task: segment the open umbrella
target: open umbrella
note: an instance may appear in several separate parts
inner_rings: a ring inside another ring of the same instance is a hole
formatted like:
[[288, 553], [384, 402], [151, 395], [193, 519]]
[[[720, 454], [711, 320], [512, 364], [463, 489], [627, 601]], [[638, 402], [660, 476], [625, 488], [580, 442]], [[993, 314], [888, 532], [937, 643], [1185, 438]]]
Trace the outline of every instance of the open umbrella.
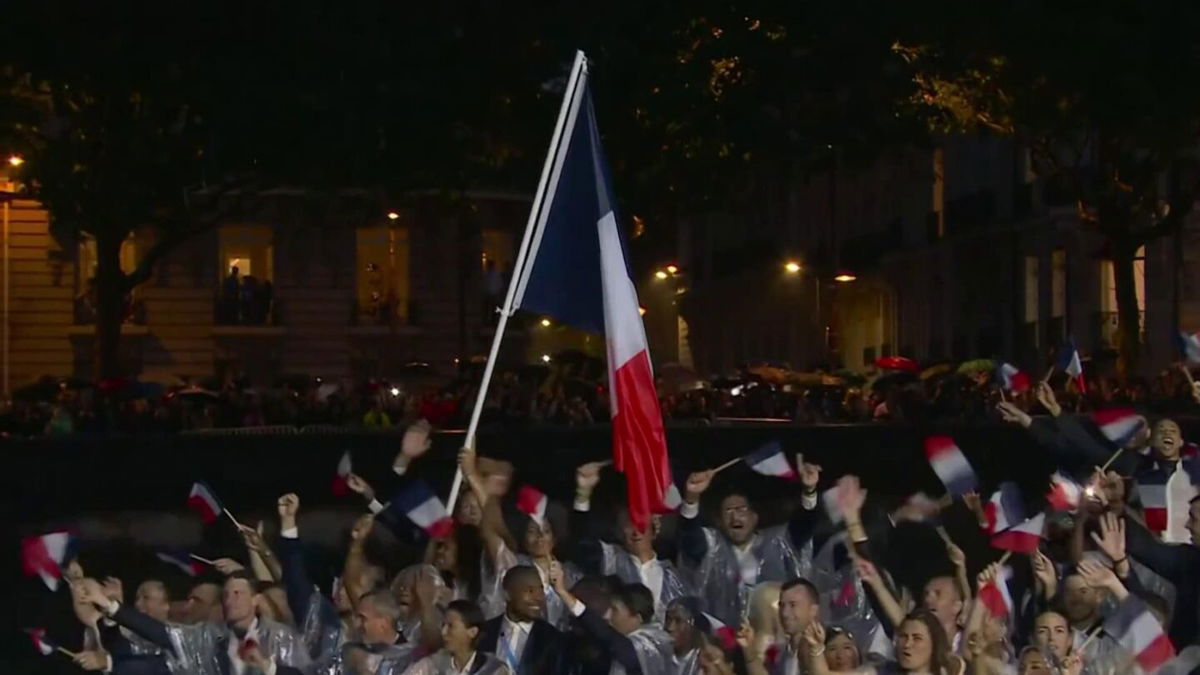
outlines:
[[875, 365], [878, 369], [901, 371], [916, 373], [920, 370], [917, 361], [906, 357], [896, 356], [879, 357], [875, 361]]
[[940, 363], [927, 368], [920, 373], [920, 380], [926, 380], [954, 372], [954, 364], [948, 363]]
[[919, 380], [917, 373], [906, 371], [896, 371], [894, 372], [886, 373], [875, 379], [871, 386], [873, 391], [877, 391], [891, 387], [901, 387]]
[[967, 361], [961, 364], [956, 371], [960, 374], [971, 374], [983, 372], [991, 372], [995, 370], [997, 364], [991, 359], [974, 359], [976, 360]]

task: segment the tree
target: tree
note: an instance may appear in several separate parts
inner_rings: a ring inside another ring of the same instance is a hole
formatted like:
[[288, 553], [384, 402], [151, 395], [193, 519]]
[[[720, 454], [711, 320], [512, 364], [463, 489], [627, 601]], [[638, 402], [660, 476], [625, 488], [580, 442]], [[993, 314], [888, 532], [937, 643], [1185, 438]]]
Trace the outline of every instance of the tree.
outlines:
[[912, 108], [936, 132], [985, 132], [1012, 137], [1029, 149], [1037, 173], [1067, 191], [1081, 221], [1104, 236], [1106, 255], [1113, 263], [1118, 309], [1120, 361], [1124, 374], [1135, 370], [1141, 350], [1140, 322], [1134, 275], [1134, 254], [1147, 242], [1177, 232], [1192, 209], [1200, 187], [1197, 151], [1200, 129], [1200, 92], [1193, 84], [1200, 75], [1200, 45], [1194, 30], [1200, 8], [1187, 2], [1133, 3], [1112, 1], [1096, 3], [939, 4], [928, 16], [914, 16], [895, 49], [906, 58], [918, 88]]

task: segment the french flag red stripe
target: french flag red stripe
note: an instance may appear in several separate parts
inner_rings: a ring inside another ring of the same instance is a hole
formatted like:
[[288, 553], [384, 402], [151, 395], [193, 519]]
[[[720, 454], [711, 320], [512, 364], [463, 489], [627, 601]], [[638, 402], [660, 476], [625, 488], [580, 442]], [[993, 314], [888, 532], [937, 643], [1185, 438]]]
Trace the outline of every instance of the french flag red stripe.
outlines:
[[220, 516], [223, 510], [221, 505], [214, 492], [207, 484], [197, 481], [192, 486], [187, 503], [189, 507], [198, 513], [203, 523], [207, 525], [216, 521]]
[[38, 576], [51, 591], [56, 591], [63, 576], [63, 566], [71, 549], [72, 537], [66, 530], [38, 536], [25, 538], [21, 543], [22, 568], [25, 576]]
[[332, 491], [334, 495], [339, 497], [347, 495], [349, 491], [348, 482], [348, 477], [352, 472], [351, 455], [347, 449], [342, 456], [339, 461], [332, 486]]
[[1079, 506], [1083, 491], [1079, 484], [1057, 470], [1050, 478], [1050, 487], [1046, 497], [1047, 503], [1055, 510], [1074, 512]]
[[993, 536], [991, 542], [993, 547], [1018, 553], [1028, 554], [1037, 550], [1040, 543], [1044, 525], [1045, 517], [1044, 513], [1040, 513], [1021, 524]]
[[545, 516], [548, 503], [548, 499], [545, 494], [530, 486], [524, 485], [519, 488], [516, 500], [516, 507], [520, 512], [524, 513], [540, 525], [545, 522]]

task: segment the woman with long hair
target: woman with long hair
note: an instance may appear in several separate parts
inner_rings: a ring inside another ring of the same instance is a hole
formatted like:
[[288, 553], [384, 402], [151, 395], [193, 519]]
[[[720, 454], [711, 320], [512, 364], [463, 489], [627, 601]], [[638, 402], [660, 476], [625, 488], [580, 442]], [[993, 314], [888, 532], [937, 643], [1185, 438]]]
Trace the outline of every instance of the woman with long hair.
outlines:
[[826, 659], [826, 631], [818, 622], [811, 623], [805, 633], [806, 659], [810, 673], [820, 675], [961, 675], [965, 667], [963, 662], [952, 654], [951, 646], [939, 621], [933, 613], [925, 609], [918, 609], [908, 614], [898, 625], [895, 634], [896, 661], [877, 666], [869, 665], [850, 670], [836, 671], [831, 670]]

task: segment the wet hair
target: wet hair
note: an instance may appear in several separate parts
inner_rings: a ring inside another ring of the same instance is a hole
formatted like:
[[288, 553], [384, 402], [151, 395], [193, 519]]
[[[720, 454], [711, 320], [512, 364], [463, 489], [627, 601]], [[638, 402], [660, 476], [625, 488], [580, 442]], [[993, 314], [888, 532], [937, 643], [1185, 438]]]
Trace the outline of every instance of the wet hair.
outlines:
[[622, 603], [633, 613], [637, 614], [641, 619], [643, 623], [650, 623], [654, 617], [654, 599], [649, 589], [640, 583], [630, 583], [622, 586], [613, 596], [613, 601]]
[[571, 589], [571, 593], [581, 601], [589, 609], [598, 614], [603, 615], [611, 605], [612, 593], [608, 585], [603, 578], [595, 577], [583, 577]]
[[801, 577], [796, 577], [784, 583], [780, 589], [780, 596], [797, 587], [804, 587], [811, 601], [815, 603], [820, 603], [820, 596], [818, 591], [813, 583]]
[[364, 594], [360, 601], [370, 601], [375, 610], [389, 620], [390, 623], [394, 624], [398, 623], [401, 613], [400, 607], [394, 596], [388, 591], [384, 589], [375, 589]]
[[244, 569], [239, 569], [226, 576], [225, 583], [235, 580], [243, 580], [247, 582], [251, 589], [256, 593], [260, 593], [259, 584], [258, 580], [248, 571]]
[[477, 604], [466, 600], [456, 600], [449, 602], [446, 608], [446, 613], [453, 611], [460, 615], [465, 627], [469, 629], [473, 628], [477, 630], [477, 634], [472, 641], [472, 647], [476, 646], [480, 638], [486, 622], [482, 611]]
[[964, 598], [954, 576], [947, 574], [935, 574], [927, 580], [922, 588], [926, 587], [933, 581], [937, 579], [946, 579], [950, 581], [950, 585], [959, 601], [966, 602], [968, 598]]
[[541, 579], [540, 575], [536, 569], [529, 565], [519, 565], [511, 568], [505, 573], [502, 584], [503, 589], [507, 592], [511, 590], [514, 585], [525, 579], [529, 579], [541, 585]]
[[911, 621], [919, 622], [925, 626], [930, 635], [931, 651], [929, 671], [933, 673], [953, 672], [951, 666], [952, 646], [939, 620], [930, 610], [922, 608], [911, 612], [901, 621], [901, 625]]

